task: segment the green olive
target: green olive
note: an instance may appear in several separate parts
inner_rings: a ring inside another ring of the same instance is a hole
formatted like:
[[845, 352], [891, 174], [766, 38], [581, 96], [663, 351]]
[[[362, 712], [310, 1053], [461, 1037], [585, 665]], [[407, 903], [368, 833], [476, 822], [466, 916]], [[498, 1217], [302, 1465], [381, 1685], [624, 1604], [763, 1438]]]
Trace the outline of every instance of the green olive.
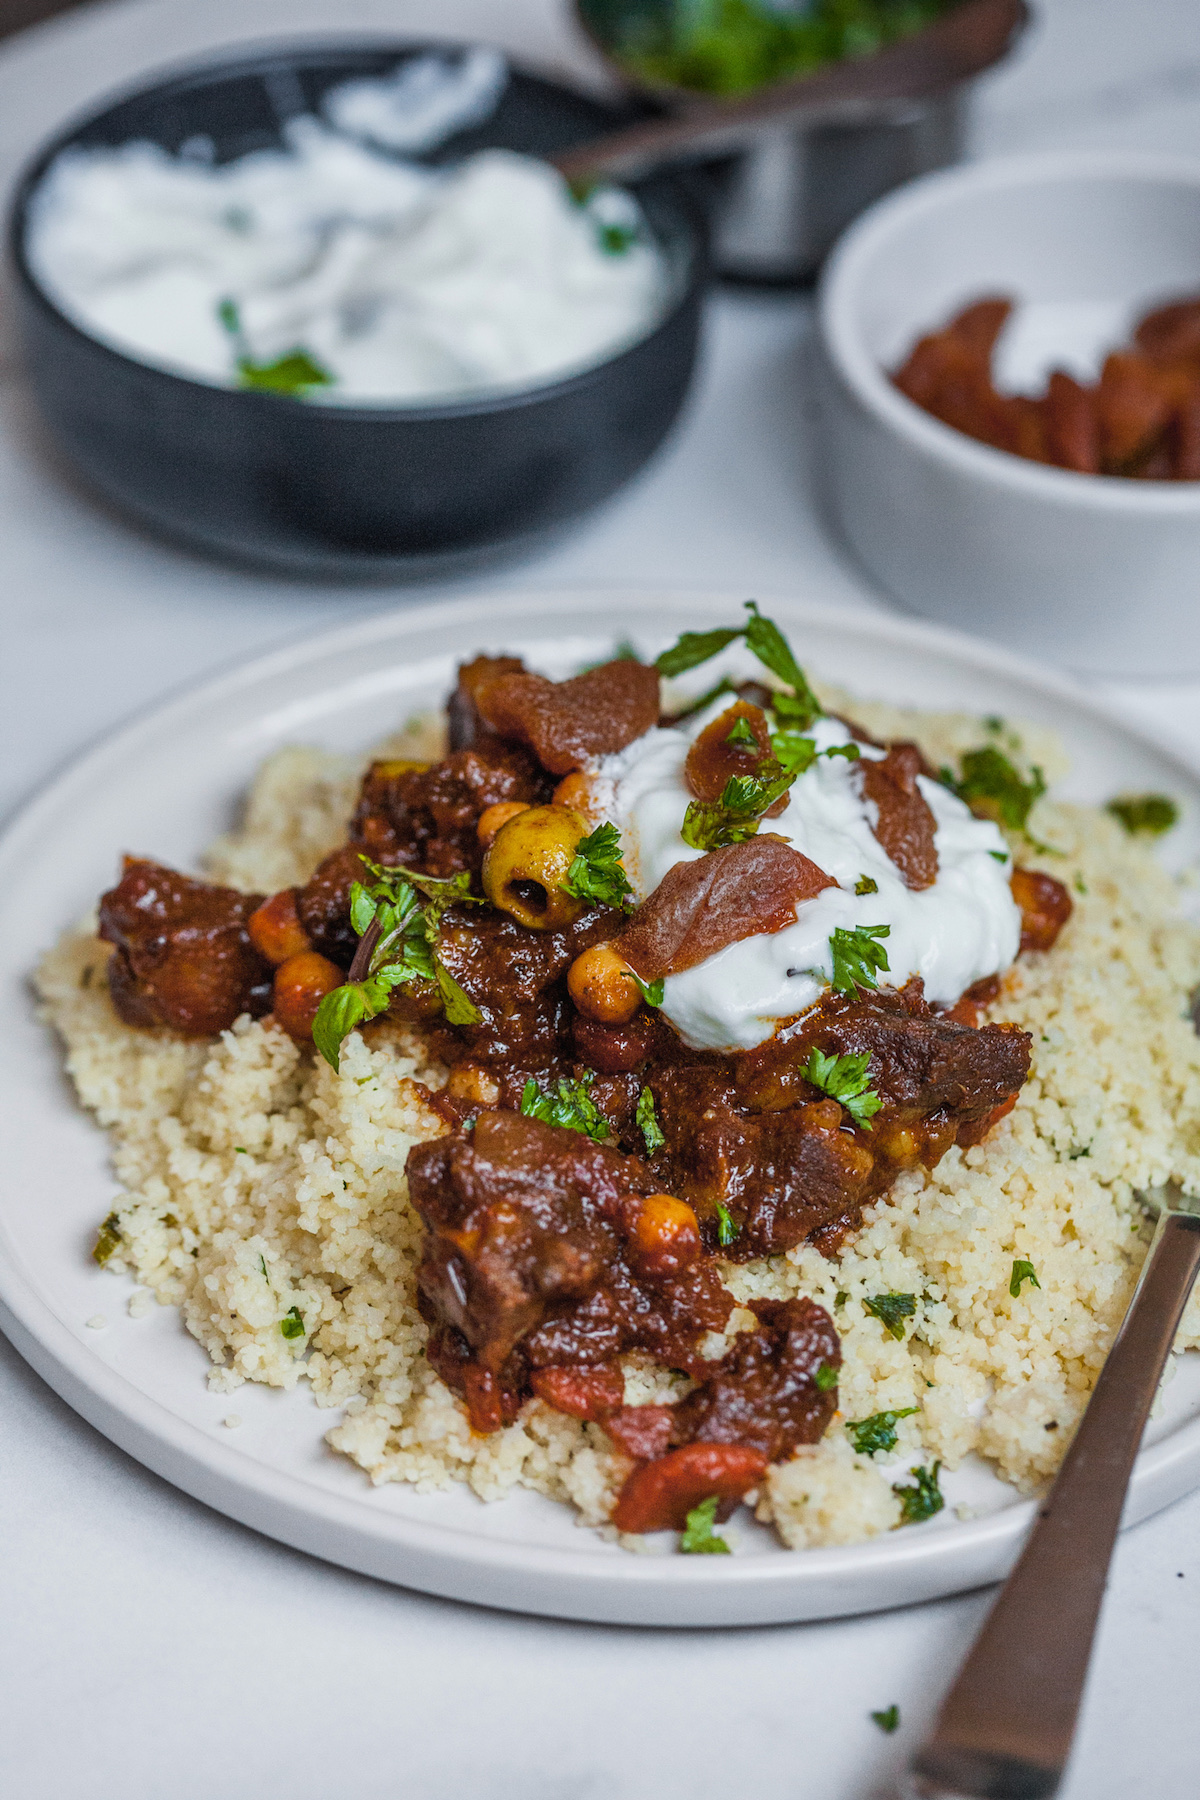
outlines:
[[493, 904], [524, 925], [539, 930], [558, 930], [570, 925], [586, 911], [588, 906], [563, 890], [579, 842], [590, 829], [578, 813], [566, 807], [554, 804], [527, 808], [504, 824], [496, 835], [484, 859], [482, 873], [484, 891]]

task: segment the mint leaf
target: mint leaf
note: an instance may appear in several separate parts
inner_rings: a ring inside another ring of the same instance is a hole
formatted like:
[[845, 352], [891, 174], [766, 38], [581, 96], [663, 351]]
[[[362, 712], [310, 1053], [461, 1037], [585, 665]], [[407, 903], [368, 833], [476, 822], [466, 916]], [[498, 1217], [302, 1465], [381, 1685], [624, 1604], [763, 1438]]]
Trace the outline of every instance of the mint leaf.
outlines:
[[743, 628], [719, 628], [705, 632], [684, 632], [673, 646], [656, 659], [655, 666], [661, 675], [669, 677], [677, 676], [709, 660], [733, 641], [743, 636]]
[[1033, 1264], [1025, 1259], [1013, 1260], [1009, 1291], [1012, 1298], [1019, 1298], [1023, 1283], [1027, 1281], [1035, 1288], [1040, 1289], [1041, 1285]]
[[312, 1028], [313, 1042], [320, 1053], [336, 1072], [340, 1070], [340, 1047], [346, 1036], [367, 1018], [375, 1016], [364, 994], [362, 984], [347, 984], [333, 990], [323, 997], [317, 1009]]
[[310, 389], [334, 384], [336, 378], [318, 363], [310, 353], [298, 345], [271, 363], [258, 363], [244, 355], [237, 357], [238, 385], [243, 389], [270, 392], [292, 396], [302, 396]]

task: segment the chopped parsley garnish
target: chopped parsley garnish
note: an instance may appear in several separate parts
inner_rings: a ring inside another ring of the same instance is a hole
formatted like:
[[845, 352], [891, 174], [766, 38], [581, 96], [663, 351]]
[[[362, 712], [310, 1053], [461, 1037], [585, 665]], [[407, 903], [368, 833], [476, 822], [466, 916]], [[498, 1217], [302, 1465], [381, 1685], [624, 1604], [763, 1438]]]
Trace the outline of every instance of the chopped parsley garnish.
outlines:
[[903, 1341], [905, 1334], [904, 1321], [914, 1316], [916, 1311], [916, 1299], [913, 1294], [891, 1292], [867, 1298], [864, 1302], [867, 1312], [877, 1318], [895, 1340]]
[[662, 1007], [665, 991], [665, 980], [661, 977], [648, 984], [644, 982], [631, 968], [629, 972], [638, 988], [643, 1001], [648, 1007], [656, 1009]]
[[871, 1712], [870, 1717], [880, 1730], [887, 1734], [895, 1733], [900, 1723], [900, 1710], [898, 1705], [894, 1703], [885, 1709]]
[[936, 1461], [931, 1468], [912, 1467], [909, 1472], [915, 1479], [915, 1484], [893, 1484], [893, 1492], [901, 1502], [902, 1512], [901, 1524], [913, 1524], [925, 1521], [942, 1509], [945, 1503], [937, 1481], [942, 1463]]
[[280, 1322], [280, 1331], [283, 1337], [288, 1340], [294, 1340], [302, 1338], [306, 1335], [306, 1330], [302, 1315], [297, 1307], [293, 1306]]
[[523, 1115], [545, 1123], [581, 1132], [597, 1143], [608, 1142], [612, 1135], [610, 1124], [591, 1098], [588, 1091], [595, 1079], [595, 1072], [588, 1069], [579, 1080], [559, 1079], [556, 1093], [545, 1093], [531, 1077], [527, 1082], [522, 1093], [520, 1108]]
[[730, 776], [717, 802], [693, 801], [688, 805], [680, 831], [683, 842], [694, 848], [709, 851], [746, 841], [756, 834], [761, 817], [790, 786], [794, 776], [790, 770], [782, 769], [778, 774], [767, 776]]
[[829, 939], [833, 968], [832, 985], [835, 990], [852, 995], [860, 988], [877, 989], [876, 972], [886, 972], [890, 969], [887, 954], [876, 940], [890, 936], [890, 926], [884, 924], [851, 928], [835, 928]]
[[994, 850], [990, 850], [988, 853], [991, 858], [1001, 864], [1006, 865], [1010, 859], [1008, 853], [1004, 851]]
[[599, 246], [604, 254], [614, 256], [624, 255], [637, 240], [638, 233], [635, 227], [613, 223], [601, 223], [598, 228], [598, 236]]
[[239, 387], [246, 389], [302, 396], [308, 389], [335, 384], [335, 377], [317, 361], [307, 349], [298, 344], [271, 362], [259, 363], [250, 355], [237, 304], [231, 297], [225, 297], [217, 304], [217, 316], [220, 324], [233, 341], [238, 353], [236, 360]]
[[679, 1551], [688, 1554], [730, 1554], [730, 1547], [726, 1540], [714, 1532], [715, 1517], [719, 1503], [719, 1497], [714, 1495], [701, 1502], [686, 1515], [685, 1529], [680, 1538]]
[[867, 1455], [885, 1454], [895, 1448], [898, 1440], [895, 1426], [898, 1421], [919, 1412], [917, 1407], [885, 1410], [858, 1421], [846, 1421], [845, 1427], [851, 1439], [856, 1453]]
[[1009, 1286], [1010, 1295], [1014, 1298], [1020, 1297], [1023, 1283], [1027, 1281], [1035, 1288], [1040, 1290], [1040, 1283], [1033, 1264], [1026, 1259], [1015, 1259], [1012, 1265], [1012, 1273]]
[[1118, 796], [1107, 803], [1106, 810], [1120, 822], [1128, 834], [1163, 835], [1178, 822], [1179, 810], [1175, 801], [1163, 794], [1147, 794]]
[[620, 834], [616, 826], [605, 822], [578, 843], [563, 886], [567, 893], [582, 901], [632, 910], [630, 898], [632, 890], [621, 861], [622, 852]]
[[816, 1371], [813, 1378], [816, 1386], [820, 1392], [829, 1392], [838, 1386], [840, 1370], [830, 1363], [822, 1362]]
[[746, 607], [751, 616], [744, 626], [683, 633], [677, 643], [658, 657], [655, 666], [663, 676], [676, 676], [710, 659], [736, 640], [743, 639], [753, 654], [791, 689], [791, 694], [776, 694], [772, 706], [781, 724], [797, 730], [806, 730], [822, 710], [783, 634], [774, 622], [761, 616], [755, 601], [747, 601]]
[[804, 1079], [842, 1105], [856, 1123], [866, 1130], [871, 1130], [870, 1119], [880, 1110], [882, 1102], [871, 1086], [867, 1071], [870, 1061], [870, 1051], [829, 1056], [814, 1047], [802, 1072]]
[[1006, 828], [1028, 834], [1027, 822], [1032, 807], [1048, 790], [1041, 768], [1033, 766], [1028, 780], [1024, 779], [1011, 761], [995, 746], [989, 745], [967, 751], [961, 759], [959, 779], [955, 779], [951, 771], [943, 768], [940, 778], [957, 793], [977, 815], [991, 818]]
[[264, 1255], [260, 1254], [259, 1259], [260, 1269], [264, 1279], [269, 1282], [270, 1278]]
[[866, 875], [861, 875], [855, 885], [854, 891], [857, 896], [865, 896], [878, 893], [878, 884], [876, 880]]
[[647, 1155], [653, 1155], [662, 1148], [666, 1141], [657, 1119], [653, 1093], [647, 1085], [641, 1089], [635, 1115], [636, 1122], [644, 1138]]
[[[351, 888], [351, 922], [361, 941], [349, 974], [357, 976], [324, 996], [315, 1015], [312, 1035], [316, 1047], [336, 1071], [339, 1067], [341, 1042], [356, 1027], [387, 1009], [393, 988], [418, 980], [429, 980], [437, 985], [447, 1021], [452, 1024], [477, 1024], [482, 1015], [445, 968], [435, 950], [441, 917], [451, 904], [484, 904], [469, 892], [470, 874], [465, 871], [445, 880], [382, 867], [363, 857], [359, 858], [376, 879], [370, 889], [355, 881]], [[366, 965], [360, 973], [360, 958]]]
[[739, 1234], [740, 1228], [724, 1204], [717, 1202], [715, 1208], [718, 1220], [718, 1243], [722, 1248], [727, 1247], [735, 1241]]
[[739, 715], [724, 741], [728, 747], [739, 749], [746, 749], [757, 752], [759, 748], [758, 741], [746, 718]]
[[122, 1240], [117, 1212], [111, 1212], [102, 1223], [98, 1231], [95, 1245], [92, 1254], [95, 1262], [102, 1267], [121, 1247]]
[[787, 770], [794, 778], [804, 773], [816, 759], [818, 754], [814, 738], [797, 731], [784, 729], [774, 732], [771, 739], [773, 752], [782, 769]]

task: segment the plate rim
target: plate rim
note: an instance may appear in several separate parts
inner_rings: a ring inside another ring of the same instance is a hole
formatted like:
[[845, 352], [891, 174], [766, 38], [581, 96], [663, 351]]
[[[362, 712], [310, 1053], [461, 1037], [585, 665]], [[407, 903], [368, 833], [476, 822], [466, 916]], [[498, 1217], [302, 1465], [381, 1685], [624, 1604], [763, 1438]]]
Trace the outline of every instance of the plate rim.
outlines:
[[[619, 1555], [489, 1537], [456, 1525], [403, 1518], [370, 1504], [370, 1487], [359, 1496], [338, 1494], [223, 1443], [135, 1385], [60, 1321], [0, 1233], [0, 1328], [41, 1377], [81, 1416], [152, 1472], [230, 1518], [310, 1554], [402, 1585], [476, 1603], [575, 1619], [672, 1627], [741, 1626], [880, 1610], [998, 1580], [1015, 1556], [1038, 1503], [1025, 1499], [953, 1526], [789, 1553], [715, 1560]], [[568, 633], [573, 609], [641, 598], [655, 621], [690, 607], [735, 604], [729, 590], [666, 587], [633, 582], [485, 590], [401, 606], [316, 633], [304, 633], [251, 658], [240, 658], [147, 704], [58, 765], [0, 826], [0, 880], [49, 813], [149, 737], [221, 701], [322, 660], [436, 627], [451, 650], [468, 623], [493, 632], [515, 613]], [[772, 592], [768, 597], [795, 629], [821, 629], [965, 662], [979, 673], [1013, 680], [1175, 763], [1190, 782], [1200, 785], [1200, 758], [1172, 736], [1128, 721], [1115, 701], [1086, 691], [1074, 678], [964, 633], [883, 612], [861, 611]], [[1147, 1517], [1200, 1483], [1200, 1416], [1139, 1453], [1125, 1523]], [[845, 1594], [873, 1576], [887, 1579], [888, 1598]], [[959, 1565], [948, 1581], [929, 1586], [930, 1565]]]

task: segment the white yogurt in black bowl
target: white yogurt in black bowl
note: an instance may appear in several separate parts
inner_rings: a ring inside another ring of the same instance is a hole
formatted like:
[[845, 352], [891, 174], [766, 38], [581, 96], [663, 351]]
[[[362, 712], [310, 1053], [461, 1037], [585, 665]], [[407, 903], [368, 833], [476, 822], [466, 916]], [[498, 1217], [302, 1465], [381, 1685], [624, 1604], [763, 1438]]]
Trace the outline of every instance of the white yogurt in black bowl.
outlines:
[[704, 222], [685, 177], [574, 195], [538, 157], [599, 133], [628, 115], [505, 64], [494, 52], [443, 45], [278, 46], [169, 75], [107, 105], [44, 147], [18, 187], [10, 225], [21, 325], [35, 390], [60, 447], [94, 489], [153, 528], [217, 553], [300, 574], [390, 577], [489, 554], [560, 527], [612, 493], [650, 457], [678, 413], [692, 369], [704, 272]]

